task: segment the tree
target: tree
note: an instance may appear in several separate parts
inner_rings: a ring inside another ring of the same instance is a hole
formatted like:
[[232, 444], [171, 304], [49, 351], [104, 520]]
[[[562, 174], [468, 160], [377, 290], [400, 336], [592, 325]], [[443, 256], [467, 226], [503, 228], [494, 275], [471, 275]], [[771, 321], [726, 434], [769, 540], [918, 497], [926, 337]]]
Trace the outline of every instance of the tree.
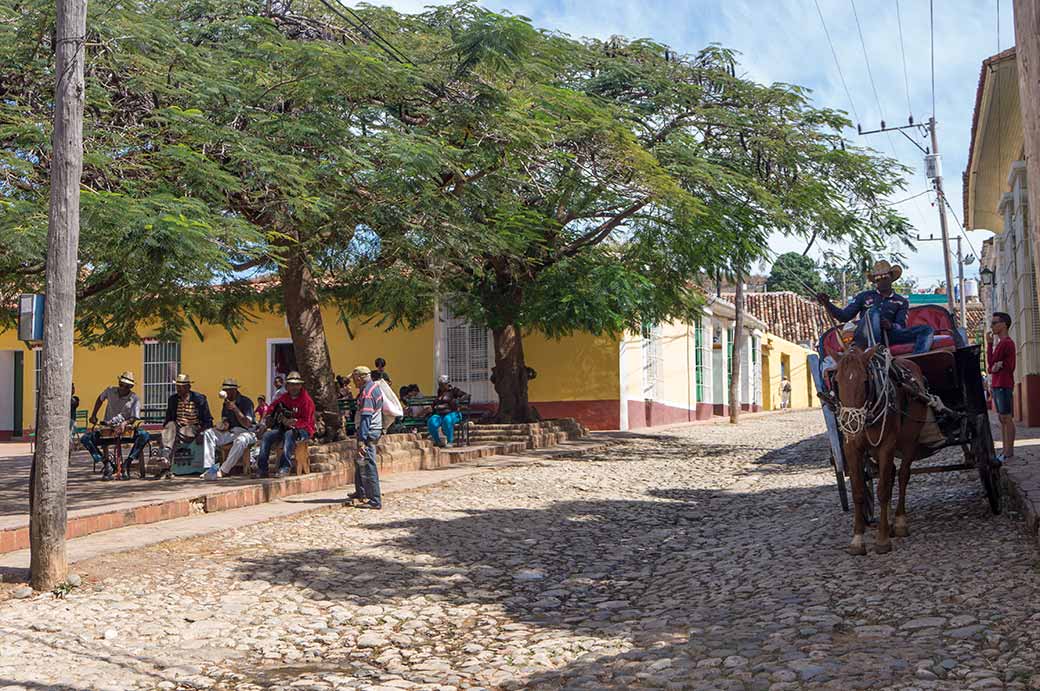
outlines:
[[[430, 177], [432, 146], [410, 136], [408, 122], [429, 120], [426, 109], [453, 90], [449, 77], [434, 85], [413, 66], [392, 59], [316, 2], [272, 2], [264, 0], [152, 0], [104, 6], [92, 20], [87, 52], [88, 117], [83, 185], [83, 258], [76, 276], [80, 303], [76, 321], [79, 338], [85, 345], [126, 345], [152, 333], [175, 338], [203, 323], [220, 324], [232, 332], [249, 322], [255, 309], [284, 309], [301, 370], [330, 431], [340, 425], [320, 303], [339, 300], [361, 313], [354, 290], [374, 270], [363, 244], [354, 240], [360, 229], [379, 229], [379, 270], [393, 267], [395, 236], [418, 232], [434, 213], [417, 179]], [[54, 14], [44, 0], [0, 1], [0, 207], [0, 299], [42, 288], [47, 174], [53, 158], [48, 142], [50, 101], [42, 86], [49, 80]], [[400, 19], [401, 35], [413, 29], [412, 47], [438, 55], [451, 37], [430, 37], [421, 24]], [[414, 305], [399, 305], [393, 319], [415, 318]]]
[[788, 252], [779, 256], [773, 264], [767, 282], [767, 291], [789, 291], [802, 294], [818, 292], [823, 289], [823, 284], [814, 262], [808, 257], [796, 252]]
[[532, 328], [555, 337], [579, 330], [596, 333], [634, 331], [642, 325], [692, 316], [696, 301], [688, 282], [703, 270], [721, 267], [728, 275], [746, 275], [751, 262], [764, 256], [770, 230], [801, 236], [875, 235], [880, 227], [906, 233], [907, 223], [878, 200], [900, 187], [903, 168], [892, 161], [844, 146], [838, 130], [848, 122], [840, 113], [810, 108], [803, 90], [786, 85], [762, 86], [736, 76], [733, 54], [715, 46], [686, 57], [650, 41], [567, 42], [557, 36], [538, 33], [516, 18], [503, 19], [468, 6], [433, 11], [437, 21], [486, 23], [496, 37], [510, 36], [512, 67], [484, 80], [485, 99], [446, 136], [460, 148], [461, 168], [472, 178], [452, 191], [460, 206], [457, 226], [481, 228], [488, 243], [439, 256], [442, 290], [451, 295], [455, 309], [493, 332], [495, 348], [494, 380], [502, 420], [530, 419], [522, 334]]
[[83, 160], [82, 133], [84, 102], [84, 42], [87, 8], [86, 0], [58, 0], [56, 8], [56, 40], [53, 156], [50, 172], [50, 201], [48, 219], [45, 305], [41, 380], [37, 435], [38, 443], [31, 467], [30, 510], [30, 561], [31, 583], [36, 590], [48, 590], [59, 584], [67, 574], [65, 535], [67, 519], [66, 492], [70, 434], [68, 412], [72, 383], [73, 335], [68, 326], [75, 319], [75, 290], [79, 229], [79, 191]]

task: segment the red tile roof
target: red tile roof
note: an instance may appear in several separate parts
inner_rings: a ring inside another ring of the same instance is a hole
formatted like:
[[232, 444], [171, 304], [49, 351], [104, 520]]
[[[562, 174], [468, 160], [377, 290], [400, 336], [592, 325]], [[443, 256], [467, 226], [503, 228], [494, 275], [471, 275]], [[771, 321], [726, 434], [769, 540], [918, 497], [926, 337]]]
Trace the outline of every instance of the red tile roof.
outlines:
[[[746, 293], [746, 303], [748, 312], [766, 324], [769, 332], [783, 339], [800, 344], [817, 342], [822, 333], [835, 323], [821, 305], [802, 297], [795, 292], [780, 292]], [[733, 301], [733, 295], [723, 295], [724, 299]]]

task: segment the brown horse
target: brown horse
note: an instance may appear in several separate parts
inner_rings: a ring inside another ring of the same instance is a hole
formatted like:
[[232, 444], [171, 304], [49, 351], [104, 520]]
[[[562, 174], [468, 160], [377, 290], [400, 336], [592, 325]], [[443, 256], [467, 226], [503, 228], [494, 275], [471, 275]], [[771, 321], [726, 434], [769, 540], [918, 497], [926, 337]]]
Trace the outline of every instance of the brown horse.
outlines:
[[[900, 386], [897, 374], [891, 371], [881, 373], [870, 366], [878, 347], [864, 351], [856, 346], [838, 358], [836, 373], [833, 382], [837, 390], [839, 427], [842, 431], [847, 472], [851, 480], [854, 505], [854, 535], [848, 550], [852, 555], [865, 555], [867, 550], [864, 540], [866, 480], [864, 469], [869, 454], [877, 461], [879, 473], [878, 483], [879, 521], [875, 550], [878, 554], [891, 552], [890, 530], [898, 537], [910, 535], [906, 515], [906, 494], [911, 465], [917, 453], [919, 437], [928, 413], [927, 405]], [[890, 528], [889, 514], [894, 478], [895, 457], [898, 453], [902, 460], [899, 472], [899, 497], [894, 526]], [[893, 368], [901, 368], [923, 387], [923, 378], [920, 368], [913, 361], [895, 359], [892, 363]]]

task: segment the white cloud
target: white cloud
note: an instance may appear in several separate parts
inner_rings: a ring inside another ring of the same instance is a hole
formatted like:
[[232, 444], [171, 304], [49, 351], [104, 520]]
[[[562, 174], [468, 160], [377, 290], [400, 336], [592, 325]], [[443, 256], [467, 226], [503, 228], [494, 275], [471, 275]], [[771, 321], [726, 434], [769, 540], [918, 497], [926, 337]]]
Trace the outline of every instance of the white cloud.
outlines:
[[[617, 34], [633, 37], [651, 37], [691, 53], [712, 42], [741, 51], [741, 66], [747, 76], [763, 82], [785, 82], [810, 87], [817, 105], [853, 110], [842, 86], [813, 0], [485, 0], [487, 8], [529, 16], [537, 26], [563, 31], [572, 35], [604, 38]], [[982, 60], [998, 51], [995, 3], [972, 0], [945, 0], [935, 18], [935, 97], [946, 194], [958, 219], [962, 216], [961, 172], [965, 169], [976, 86]], [[908, 112], [895, 0], [858, 0], [856, 5], [878, 97], [873, 94], [850, 0], [818, 0], [864, 129], [876, 129], [883, 115], [888, 125], [906, 124]], [[899, 4], [914, 120], [922, 123], [931, 113], [931, 75], [928, 3], [921, 0], [904, 0]], [[859, 137], [852, 131], [848, 134], [855, 141], [897, 158], [913, 169], [901, 198], [927, 189], [921, 153], [900, 134]], [[908, 263], [907, 271], [927, 285], [943, 278], [943, 260], [938, 243], [924, 243]], [[923, 236], [939, 235], [938, 211], [925, 196], [899, 206]], [[1014, 44], [1011, 0], [1001, 0], [1000, 50]], [[387, 4], [403, 11], [417, 11], [430, 4], [447, 4], [447, 0], [383, 0]], [[968, 233], [976, 248], [990, 235], [986, 232]], [[948, 214], [951, 231], [956, 234], [957, 222]]]

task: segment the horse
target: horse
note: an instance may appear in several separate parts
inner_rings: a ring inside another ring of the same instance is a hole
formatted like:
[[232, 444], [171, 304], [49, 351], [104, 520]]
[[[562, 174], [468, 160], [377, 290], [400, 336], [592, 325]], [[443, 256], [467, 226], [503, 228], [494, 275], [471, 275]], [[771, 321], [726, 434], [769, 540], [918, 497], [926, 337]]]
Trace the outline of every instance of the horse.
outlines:
[[[909, 526], [906, 515], [906, 494], [911, 465], [917, 455], [918, 441], [927, 418], [928, 406], [919, 396], [912, 395], [900, 380], [914, 379], [921, 391], [925, 391], [923, 374], [917, 364], [907, 360], [891, 360], [886, 351], [883, 355], [883, 364], [872, 362], [878, 354], [878, 346], [863, 350], [856, 346], [838, 357], [833, 383], [837, 391], [837, 413], [839, 426], [844, 438], [844, 450], [847, 472], [851, 479], [854, 510], [853, 538], [847, 550], [853, 555], [865, 555], [867, 551], [864, 539], [866, 492], [865, 464], [869, 454], [876, 459], [879, 471], [878, 498], [880, 508], [875, 553], [882, 554], [892, 551], [890, 532], [897, 537], [909, 536]], [[895, 458], [897, 452], [902, 460], [899, 470], [899, 497], [894, 526], [889, 525], [889, 512], [894, 480]]]

